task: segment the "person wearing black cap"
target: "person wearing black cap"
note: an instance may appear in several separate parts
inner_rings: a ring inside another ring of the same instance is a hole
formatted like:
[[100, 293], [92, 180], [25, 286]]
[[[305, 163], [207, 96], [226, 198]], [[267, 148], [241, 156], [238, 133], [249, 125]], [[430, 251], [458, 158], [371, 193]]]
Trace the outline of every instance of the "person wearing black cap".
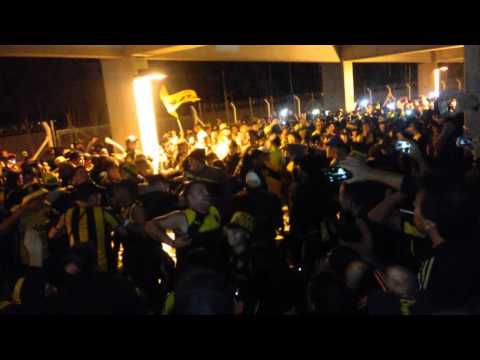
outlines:
[[341, 141], [340, 137], [334, 136], [329, 141], [327, 144], [327, 157], [330, 161], [330, 166], [334, 166], [347, 157], [349, 153], [349, 150], [347, 145]]
[[226, 178], [224, 173], [220, 168], [211, 167], [206, 164], [206, 154], [204, 149], [195, 149], [188, 156], [184, 165], [184, 175], [187, 180], [192, 181], [200, 181], [210, 183], [221, 184], [225, 182]]
[[260, 243], [271, 249], [275, 249], [275, 244], [276, 230], [283, 227], [281, 200], [274, 194], [266, 191], [262, 184], [261, 178], [253, 171], [249, 171], [246, 176], [245, 182], [246, 184], [245, 188], [234, 196], [232, 200], [232, 205], [233, 211], [243, 211], [253, 215], [256, 223], [255, 229], [252, 235], [252, 241]]

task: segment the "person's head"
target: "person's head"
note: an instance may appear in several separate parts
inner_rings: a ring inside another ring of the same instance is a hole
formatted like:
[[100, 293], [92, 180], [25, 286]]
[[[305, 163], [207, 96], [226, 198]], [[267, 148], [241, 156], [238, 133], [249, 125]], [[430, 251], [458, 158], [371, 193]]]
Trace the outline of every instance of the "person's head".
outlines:
[[418, 285], [417, 280], [415, 274], [408, 269], [401, 266], [396, 265], [390, 267], [385, 270], [385, 283], [387, 288], [389, 292], [399, 297], [406, 298], [410, 298], [414, 296]]
[[206, 164], [206, 157], [205, 150], [201, 149], [195, 149], [188, 157], [188, 162], [189, 170], [193, 172], [196, 172], [201, 171], [205, 168]]
[[105, 157], [109, 157], [109, 152], [107, 148], [101, 148], [99, 154], [100, 156]]
[[405, 130], [406, 133], [412, 136], [413, 136], [422, 132], [423, 128], [422, 123], [419, 121], [412, 121]]
[[21, 187], [23, 184], [23, 177], [21, 173], [22, 172], [14, 171], [7, 171], [5, 176], [6, 180], [5, 187], [6, 185], [6, 190], [8, 191]]
[[135, 151], [137, 147], [137, 143], [138, 141], [136, 137], [132, 135], [126, 139], [126, 150], [129, 151]]
[[188, 206], [194, 210], [203, 213], [207, 213], [209, 208], [211, 204], [211, 198], [209, 193], [206, 187], [203, 183], [199, 182], [191, 182], [186, 185], [184, 192], [184, 197], [186, 201]]
[[138, 179], [138, 171], [134, 164], [128, 163], [124, 163], [120, 168], [120, 174], [122, 179], [124, 180], [137, 181]]
[[76, 190], [74, 196], [76, 201], [81, 203], [87, 206], [97, 206], [101, 204], [101, 195], [102, 189], [90, 182], [80, 184]]
[[229, 223], [225, 227], [225, 232], [227, 237], [227, 241], [232, 251], [236, 255], [241, 255], [247, 250], [250, 238], [252, 233], [254, 229], [254, 218], [249, 213], [243, 212], [236, 212], [233, 216]]
[[138, 157], [135, 161], [135, 167], [140, 175], [144, 177], [145, 177], [153, 173], [153, 170], [151, 165], [146, 158]]
[[119, 166], [112, 160], [107, 162], [105, 168], [109, 181], [114, 182], [121, 181], [122, 179], [122, 174], [121, 174]]
[[276, 135], [274, 136], [270, 139], [270, 145], [275, 148], [279, 148], [281, 145], [281, 140], [279, 136]]
[[361, 260], [354, 260], [347, 265], [345, 273], [345, 284], [346, 288], [353, 292], [357, 292], [362, 290], [362, 286], [365, 278], [368, 274], [370, 269], [367, 263]]
[[75, 173], [75, 168], [72, 164], [66, 163], [62, 163], [59, 167], [59, 176], [64, 186], [70, 184], [72, 180]]
[[23, 165], [22, 168], [23, 180], [25, 184], [28, 184], [37, 181], [39, 176], [39, 171], [37, 166], [35, 165]]
[[71, 183], [72, 183], [73, 186], [78, 186], [84, 183], [89, 181], [89, 176], [87, 171], [84, 166], [79, 166], [75, 168]]
[[330, 159], [334, 159], [338, 161], [345, 159], [348, 155], [349, 151], [348, 146], [345, 145], [340, 138], [336, 137], [334, 137], [328, 142], [327, 147], [327, 157]]
[[128, 180], [124, 180], [120, 182], [113, 185], [113, 203], [121, 207], [126, 207], [132, 204], [135, 200], [138, 194], [138, 185], [134, 182]]
[[73, 150], [75, 151], [71, 151], [67, 156], [70, 161], [75, 167], [84, 165], [84, 161], [83, 157], [80, 152]]
[[287, 136], [287, 140], [288, 144], [295, 144], [297, 143], [297, 139], [293, 133], [289, 133]]
[[261, 168], [264, 164], [266, 160], [266, 153], [258, 149], [253, 149], [251, 152], [251, 164], [253, 168]]
[[330, 123], [327, 127], [326, 133], [328, 134], [326, 135], [334, 135], [335, 133], [336, 128], [334, 123]]

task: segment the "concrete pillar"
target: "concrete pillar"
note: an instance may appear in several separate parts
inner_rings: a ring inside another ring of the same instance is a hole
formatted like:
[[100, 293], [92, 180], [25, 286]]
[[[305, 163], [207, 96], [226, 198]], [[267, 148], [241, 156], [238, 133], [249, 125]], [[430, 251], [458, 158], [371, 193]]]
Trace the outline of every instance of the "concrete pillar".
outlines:
[[353, 107], [354, 101], [353, 66], [352, 62], [346, 62], [342, 63], [329, 63], [321, 65], [322, 71], [323, 102], [325, 109], [334, 110], [341, 108], [347, 109], [347, 111]]
[[[464, 48], [465, 53], [464, 56], [464, 75], [465, 89], [466, 93], [471, 93], [480, 96], [480, 45], [465, 45]], [[465, 111], [465, 124], [469, 136], [473, 138], [475, 147], [475, 152], [476, 158], [480, 158], [480, 113], [475, 111], [469, 111]]]
[[126, 138], [130, 135], [140, 136], [137, 120], [136, 108], [133, 89], [133, 78], [137, 75], [139, 70], [148, 68], [148, 63], [146, 60], [126, 59], [109, 59], [101, 61], [104, 84], [110, 124], [113, 140], [124, 146]]
[[353, 111], [354, 109], [355, 98], [354, 95], [354, 87], [353, 62], [342, 62], [343, 70], [343, 78], [345, 106], [346, 111]]
[[424, 64], [418, 64], [418, 91], [419, 95], [423, 95], [428, 96], [428, 94], [434, 91], [435, 84], [434, 83], [434, 70], [436, 67], [436, 63], [426, 63]]

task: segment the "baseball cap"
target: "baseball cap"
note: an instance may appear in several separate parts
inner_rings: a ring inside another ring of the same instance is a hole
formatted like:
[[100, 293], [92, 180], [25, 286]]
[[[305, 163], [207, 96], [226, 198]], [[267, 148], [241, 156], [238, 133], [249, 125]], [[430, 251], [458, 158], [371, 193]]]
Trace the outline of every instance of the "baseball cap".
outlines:
[[247, 187], [252, 188], [257, 188], [261, 186], [262, 182], [260, 178], [257, 173], [253, 171], [249, 171], [246, 176], [246, 179], [245, 179]]
[[252, 215], [248, 213], [239, 211], [235, 212], [230, 221], [227, 225], [227, 227], [232, 228], [240, 228], [250, 233], [252, 233], [254, 229], [254, 219]]

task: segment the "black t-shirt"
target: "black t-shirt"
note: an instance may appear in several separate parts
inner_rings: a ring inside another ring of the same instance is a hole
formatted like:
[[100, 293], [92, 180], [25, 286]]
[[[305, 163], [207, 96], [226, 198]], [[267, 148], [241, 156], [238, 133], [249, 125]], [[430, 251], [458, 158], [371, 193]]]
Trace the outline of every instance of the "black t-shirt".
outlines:
[[433, 249], [430, 256], [423, 261], [418, 272], [418, 277], [420, 292], [425, 294], [431, 303], [433, 311], [437, 311], [458, 309], [464, 307], [470, 299], [480, 294], [479, 284], [480, 276], [480, 266], [478, 263], [478, 246], [471, 243], [456, 243], [452, 242], [446, 242]]
[[275, 237], [276, 229], [282, 225], [282, 215], [281, 203], [279, 199], [275, 194], [260, 190], [246, 190], [237, 194], [233, 199], [233, 211], [242, 211], [251, 214], [255, 220], [255, 229], [252, 237], [256, 243], [256, 241], [266, 244], [271, 244]]

